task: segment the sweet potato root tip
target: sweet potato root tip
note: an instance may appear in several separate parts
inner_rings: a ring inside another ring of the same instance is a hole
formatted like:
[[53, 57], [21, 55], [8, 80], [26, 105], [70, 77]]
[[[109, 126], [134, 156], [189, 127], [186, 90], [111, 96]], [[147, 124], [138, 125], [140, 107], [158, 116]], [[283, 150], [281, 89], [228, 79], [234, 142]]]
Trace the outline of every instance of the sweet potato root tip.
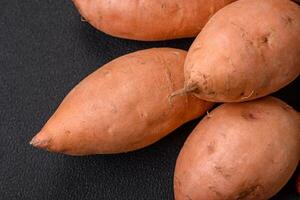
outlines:
[[174, 92], [170, 95], [170, 98], [172, 98], [176, 96], [179, 96], [188, 94], [193, 92], [197, 90], [198, 88], [196, 85], [195, 86], [189, 87], [185, 87]]
[[87, 22], [87, 20], [85, 18], [81, 16], [80, 20], [83, 22]]
[[37, 148], [45, 149], [49, 146], [51, 139], [40, 138], [40, 134], [37, 134], [36, 136], [32, 138], [32, 140], [28, 143], [31, 145]]

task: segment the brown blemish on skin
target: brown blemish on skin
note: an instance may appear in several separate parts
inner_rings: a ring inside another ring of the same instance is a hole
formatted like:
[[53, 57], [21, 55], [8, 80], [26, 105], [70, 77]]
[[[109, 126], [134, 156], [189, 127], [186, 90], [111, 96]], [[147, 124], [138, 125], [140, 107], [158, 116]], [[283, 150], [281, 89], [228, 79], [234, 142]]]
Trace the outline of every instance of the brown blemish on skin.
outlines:
[[283, 16], [281, 17], [283, 21], [284, 21], [286, 25], [291, 24], [293, 23], [294, 19], [292, 17], [288, 16]]
[[294, 109], [290, 106], [288, 105], [284, 105], [280, 107], [282, 108], [282, 109], [286, 111], [290, 111]]
[[169, 89], [171, 93], [171, 94], [168, 98], [168, 102], [170, 106], [170, 109], [172, 109], [174, 105], [172, 101], [173, 95], [175, 87], [172, 75], [170, 70], [166, 62], [164, 62], [164, 64], [166, 71], [165, 75], [166, 75], [167, 80]]
[[209, 154], [213, 154], [215, 151], [215, 142], [211, 142], [211, 143], [207, 145], [207, 150]]
[[188, 195], [186, 195], [186, 199], [188, 200], [192, 200], [192, 198]]
[[[165, 74], [167, 82], [168, 83], [167, 86], [169, 89], [169, 90], [171, 94], [175, 89], [175, 87], [171, 71], [169, 68], [169, 65], [167, 61], [158, 53], [157, 52], [155, 57], [156, 57], [159, 63], [160, 63], [164, 66], [165, 70]], [[171, 108], [173, 107], [172, 101], [171, 100], [169, 96], [168, 101], [168, 102]], [[172, 98], [172, 93], [171, 95]]]
[[271, 33], [269, 33], [261, 37], [260, 42], [264, 44], [268, 44], [269, 43], [269, 39], [271, 35]]
[[66, 135], [70, 135], [72, 133], [68, 130], [66, 130], [65, 133]]
[[111, 102], [110, 107], [111, 112], [115, 114], [116, 113], [118, 113], [118, 110], [116, 106], [114, 106], [116, 105], [112, 103]]
[[249, 120], [255, 120], [259, 118], [254, 114], [255, 113], [248, 112], [243, 112], [241, 115], [244, 119]]
[[213, 186], [209, 186], [208, 189], [216, 195], [217, 197], [222, 198], [222, 194], [216, 189], [217, 188]]
[[[146, 118], [147, 118], [148, 114], [143, 112], [140, 113], [140, 118], [143, 118], [141, 119]], [[168, 115], [166, 114], [168, 113], [163, 113], [164, 116]]]
[[201, 83], [197, 84], [194, 85], [198, 86], [199, 85], [199, 87], [194, 88], [196, 89], [192, 92], [196, 95], [202, 93], [202, 92], [208, 95], [215, 95], [216, 93], [210, 85], [209, 82], [210, 84], [210, 76], [202, 73], [200, 72], [196, 72], [198, 76], [200, 81], [199, 82]]
[[118, 112], [116, 108], [116, 107], [113, 106], [111, 110], [112, 113], [117, 113]]
[[[167, 13], [171, 15], [175, 13], [178, 14], [181, 9], [182, 9], [179, 5], [178, 3], [172, 4], [167, 6], [166, 2], [165, 5], [165, 7], [161, 7], [162, 9], [167, 8], [166, 13]], [[178, 24], [180, 25], [183, 23], [181, 22]], [[180, 27], [182, 26], [177, 26]]]
[[207, 90], [208, 86], [208, 76], [204, 74], [201, 74], [203, 81], [204, 89]]
[[251, 199], [255, 199], [260, 196], [260, 194], [263, 189], [264, 188], [260, 185], [253, 185], [255, 186], [251, 186], [247, 188], [238, 194], [235, 198], [235, 200], [241, 200], [246, 199], [251, 196]]
[[269, 32], [265, 34], [258, 38], [258, 40], [256, 46], [258, 50], [260, 50], [260, 53], [263, 59], [264, 59], [264, 56], [262, 50], [261, 52], [260, 48], [265, 47], [269, 47], [271, 39], [273, 32]]
[[242, 38], [252, 46], [254, 45], [253, 41], [249, 38], [249, 34], [248, 33], [244, 28], [237, 24], [233, 22], [230, 23], [239, 30], [241, 34], [240, 34]]
[[262, 41], [261, 39], [262, 43], [268, 43], [268, 37], [262, 37]]
[[219, 166], [216, 166], [214, 167], [217, 172], [223, 176], [221, 177], [223, 177], [228, 180], [229, 179], [231, 178], [231, 174], [225, 172], [225, 169]]
[[165, 64], [166, 68], [165, 66], [166, 70], [166, 74], [167, 80], [169, 84], [170, 89], [173, 93], [175, 87], [171, 72], [168, 66]]

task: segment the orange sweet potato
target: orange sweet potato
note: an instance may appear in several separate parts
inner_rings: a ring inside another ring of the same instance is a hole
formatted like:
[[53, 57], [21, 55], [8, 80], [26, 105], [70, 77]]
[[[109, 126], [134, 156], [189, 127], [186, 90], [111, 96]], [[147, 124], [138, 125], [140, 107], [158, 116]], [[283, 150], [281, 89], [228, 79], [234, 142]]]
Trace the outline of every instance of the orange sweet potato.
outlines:
[[192, 37], [197, 35], [212, 15], [219, 9], [236, 0], [151, 0], [73, 0], [74, 3], [83, 17], [92, 25], [96, 28], [110, 35], [129, 39], [149, 41], [171, 39], [188, 37]]
[[127, 152], [142, 148], [151, 144], [162, 138], [187, 121], [197, 118], [207, 111], [212, 105], [212, 103], [200, 100], [190, 95], [180, 96], [170, 98], [170, 94], [184, 85], [183, 65], [186, 55], [186, 51], [168, 48], [156, 48], [136, 52], [121, 57], [112, 61], [99, 69], [90, 75], [77, 85], [65, 98], [57, 110], [38, 134], [31, 141], [32, 145], [52, 151], [73, 155], [104, 154]]
[[193, 91], [199, 98], [216, 102], [238, 102], [251, 100], [268, 95], [282, 88], [297, 78], [300, 73], [300, 8], [295, 2], [287, 0], [239, 0], [219, 10], [210, 20], [203, 29], [194, 42], [188, 53], [185, 65], [185, 74], [186, 80], [185, 87], [185, 91]]
[[187, 200], [185, 199], [206, 200], [264, 200], [268, 199], [280, 190], [287, 182], [292, 175], [297, 166], [300, 156], [300, 115], [294, 110], [286, 104], [278, 99], [271, 97], [266, 97], [261, 99], [240, 103], [231, 103], [223, 104], [214, 110], [202, 120], [188, 138], [183, 147], [177, 160], [174, 179], [176, 200]]

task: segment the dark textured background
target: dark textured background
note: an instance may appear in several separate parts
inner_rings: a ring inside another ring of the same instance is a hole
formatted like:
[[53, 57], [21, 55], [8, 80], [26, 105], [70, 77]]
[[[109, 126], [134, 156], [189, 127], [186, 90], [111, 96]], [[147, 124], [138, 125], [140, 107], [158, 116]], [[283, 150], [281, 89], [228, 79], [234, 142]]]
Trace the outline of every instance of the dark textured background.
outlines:
[[[192, 39], [161, 42], [138, 42], [113, 38], [95, 30], [88, 24], [80, 21], [80, 17], [69, 0], [0, 0], [0, 7], [0, 199], [50, 199], [86, 200], [101, 199], [135, 199], [164, 200], [173, 199], [172, 177], [177, 155], [186, 138], [195, 126], [199, 120], [188, 123], [161, 141], [147, 148], [131, 153], [121, 155], [105, 156], [72, 157], [50, 153], [33, 148], [27, 144], [33, 135], [38, 131], [55, 110], [63, 98], [72, 87], [82, 79], [100, 66], [121, 55], [141, 49], [166, 46], [187, 49], [191, 43]], [[299, 78], [293, 84], [276, 94], [278, 96], [300, 111], [300, 82]], [[293, 178], [289, 183], [274, 199], [299, 199], [295, 191], [295, 182]]]

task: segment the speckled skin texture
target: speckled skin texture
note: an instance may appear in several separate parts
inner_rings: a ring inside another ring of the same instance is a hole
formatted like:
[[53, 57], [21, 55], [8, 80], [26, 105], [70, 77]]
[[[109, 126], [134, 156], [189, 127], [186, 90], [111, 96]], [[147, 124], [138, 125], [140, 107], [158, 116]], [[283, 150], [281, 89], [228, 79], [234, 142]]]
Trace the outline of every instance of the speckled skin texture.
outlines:
[[87, 21], [96, 28], [108, 34], [123, 38], [138, 40], [150, 41], [172, 39], [178, 38], [193, 37], [197, 35], [211, 16], [218, 10], [228, 4], [235, 0], [150, 0], [72, 0], [84, 18]]
[[228, 103], [220, 106], [214, 110], [200, 122], [185, 143], [179, 155], [176, 165], [174, 178], [175, 188], [175, 196], [176, 200], [199, 200], [203, 199], [208, 200], [267, 200], [277, 193], [287, 182], [292, 175], [298, 164], [300, 152], [300, 115], [289, 106], [280, 100], [272, 97], [267, 97], [253, 101], [240, 103]]
[[195, 40], [189, 51], [185, 65], [186, 88], [196, 87], [195, 93], [199, 98], [216, 102], [237, 102], [250, 100], [267, 95], [276, 91], [296, 79], [300, 72], [300, 6], [293, 2], [288, 0], [240, 0], [229, 5], [222, 9], [214, 15]]
[[186, 51], [168, 48], [154, 48], [129, 54], [114, 60], [93, 73], [86, 78], [73, 89], [67, 96], [54, 114], [46, 124], [38, 135], [34, 137], [31, 143], [35, 146], [51, 151], [74, 155], [100, 154], [117, 153], [132, 151], [149, 145], [160, 139], [184, 123], [198, 117], [206, 112], [213, 104], [203, 101], [191, 95], [170, 97], [173, 92], [183, 86], [184, 82], [183, 69], [183, 65], [186, 55]]

